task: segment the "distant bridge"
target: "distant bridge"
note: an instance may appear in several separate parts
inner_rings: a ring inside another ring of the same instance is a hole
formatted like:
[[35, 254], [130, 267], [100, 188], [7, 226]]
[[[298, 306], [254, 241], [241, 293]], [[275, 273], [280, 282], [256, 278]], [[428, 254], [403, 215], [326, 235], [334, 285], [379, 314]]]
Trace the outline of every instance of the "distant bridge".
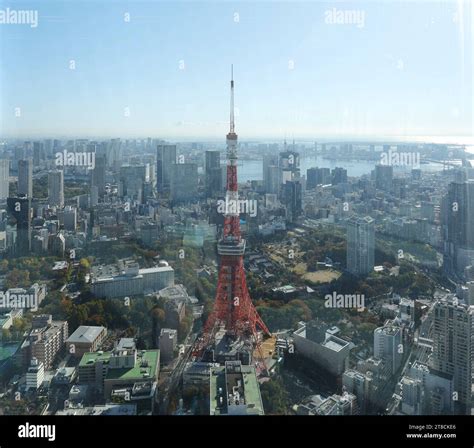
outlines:
[[457, 163], [450, 161], [445, 160], [427, 159], [422, 159], [422, 163], [425, 162], [441, 164], [445, 166], [458, 167], [458, 168], [462, 166], [462, 161], [460, 160], [457, 161]]

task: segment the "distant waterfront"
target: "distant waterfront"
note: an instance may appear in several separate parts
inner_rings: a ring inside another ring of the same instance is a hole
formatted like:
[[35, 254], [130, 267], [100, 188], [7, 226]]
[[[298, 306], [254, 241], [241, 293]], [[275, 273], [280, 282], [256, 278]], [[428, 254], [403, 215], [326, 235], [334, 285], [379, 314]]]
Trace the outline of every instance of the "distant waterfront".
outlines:
[[[316, 167], [320, 167], [333, 169], [336, 167], [342, 167], [346, 169], [349, 177], [359, 177], [363, 175], [369, 175], [374, 168], [376, 163], [375, 161], [359, 161], [355, 160], [351, 161], [344, 160], [339, 162], [337, 161], [325, 159], [320, 156], [315, 156], [311, 157], [305, 157], [300, 159], [300, 169], [302, 175], [306, 175], [307, 168]], [[238, 169], [239, 183], [244, 183], [253, 180], [263, 180], [263, 162], [260, 160], [240, 160]], [[443, 170], [443, 165], [435, 163], [420, 164], [420, 170], [425, 171], [434, 172]], [[400, 173], [406, 171], [407, 167], [395, 167], [393, 171]], [[470, 162], [474, 165], [474, 161]]]

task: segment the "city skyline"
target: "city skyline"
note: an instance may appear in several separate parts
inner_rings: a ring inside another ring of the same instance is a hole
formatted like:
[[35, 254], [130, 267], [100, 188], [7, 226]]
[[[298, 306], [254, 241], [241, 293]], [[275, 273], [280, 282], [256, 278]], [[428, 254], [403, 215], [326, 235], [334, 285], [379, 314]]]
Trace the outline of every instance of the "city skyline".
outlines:
[[[16, 68], [0, 70], [2, 94], [0, 136], [4, 138], [20, 137], [159, 137], [165, 139], [219, 139], [226, 128], [225, 115], [227, 108], [224, 92], [232, 62], [240, 88], [236, 100], [236, 122], [245, 138], [325, 138], [356, 139], [373, 138], [401, 140], [427, 136], [472, 139], [472, 5], [463, 1], [431, 2], [319, 2], [287, 3], [248, 2], [200, 3], [136, 2], [130, 5], [120, 2], [105, 6], [89, 1], [90, 8], [80, 8], [65, 2], [40, 2], [21, 2], [21, 10], [38, 10], [38, 26], [1, 24], [3, 66]], [[0, 9], [13, 8], [8, 2], [1, 1]]]
[[[470, 426], [456, 423], [474, 414], [474, 145], [472, 129], [472, 8], [467, 1], [267, 2], [121, 1], [83, 0], [81, 9], [66, 0], [29, 1], [0, 8], [0, 111], [0, 414], [14, 440], [26, 438], [70, 439], [69, 422], [58, 417], [127, 416], [119, 434], [143, 415], [158, 418], [162, 416], [308, 416], [318, 425], [320, 416], [350, 417], [376, 418], [378, 430], [400, 440], [473, 438]], [[421, 416], [443, 416], [442, 424], [410, 424]], [[346, 431], [380, 443], [381, 438], [357, 429], [351, 422]], [[334, 436], [334, 425], [321, 426]]]

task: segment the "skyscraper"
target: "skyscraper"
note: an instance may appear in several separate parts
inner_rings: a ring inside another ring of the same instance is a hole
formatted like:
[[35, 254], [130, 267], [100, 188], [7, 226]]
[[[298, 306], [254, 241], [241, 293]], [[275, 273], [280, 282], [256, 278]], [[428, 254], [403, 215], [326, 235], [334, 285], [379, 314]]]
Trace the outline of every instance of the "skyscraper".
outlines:
[[24, 143], [23, 147], [17, 146], [14, 150], [14, 157], [12, 161], [12, 168], [17, 166], [18, 162], [26, 157], [26, 153], [27, 154], [31, 144], [31, 142], [24, 142]]
[[61, 170], [56, 170], [48, 173], [48, 199], [49, 205], [59, 207], [61, 208], [64, 207], [64, 172]]
[[279, 166], [279, 161], [277, 155], [269, 154], [265, 154], [263, 158], [263, 181], [264, 189], [266, 193], [276, 194], [280, 194], [280, 188], [282, 180], [281, 177], [281, 170]]
[[33, 196], [33, 163], [32, 159], [23, 159], [18, 162], [18, 195], [25, 195], [30, 198], [34, 197]]
[[33, 143], [33, 160], [34, 166], [38, 167], [39, 166], [44, 155], [44, 146], [42, 142], [36, 141], [34, 142]]
[[121, 163], [122, 155], [122, 143], [120, 138], [114, 138], [116, 139], [111, 139], [105, 149], [106, 151], [106, 161], [108, 167], [115, 170], [118, 169]]
[[282, 191], [281, 195], [282, 199], [282, 203], [285, 205], [287, 212], [287, 221], [294, 222], [302, 213], [302, 192], [301, 183], [297, 181], [288, 181], [282, 185]]
[[339, 167], [337, 167], [332, 170], [332, 184], [335, 185], [342, 183], [347, 183], [347, 170], [343, 168]]
[[448, 296], [436, 302], [432, 310], [433, 320], [433, 352], [431, 358], [431, 365], [434, 369], [452, 376], [454, 393], [453, 398], [457, 412], [470, 413], [473, 364], [473, 341], [474, 307], [462, 304], [456, 297]]
[[144, 186], [147, 176], [147, 165], [123, 165], [120, 169], [120, 176], [121, 192], [123, 196], [124, 196], [142, 201], [143, 190]]
[[220, 151], [206, 151], [205, 154], [205, 173], [207, 174], [208, 171], [213, 168], [219, 168], [220, 166]]
[[77, 209], [73, 207], [69, 206], [68, 206], [63, 210], [63, 215], [64, 229], [68, 231], [75, 231], [77, 226]]
[[31, 242], [31, 198], [23, 196], [19, 197], [12, 197], [7, 199], [7, 204], [10, 214], [15, 218], [16, 222], [17, 235], [15, 252], [17, 256], [27, 256], [30, 254]]
[[10, 161], [6, 159], [0, 159], [0, 200], [4, 200], [8, 197], [9, 193], [9, 171]]
[[170, 195], [171, 200], [176, 202], [185, 201], [189, 201], [197, 198], [198, 176], [198, 169], [197, 164], [191, 163], [179, 163], [171, 166]]
[[387, 325], [377, 328], [374, 332], [374, 356], [377, 358], [382, 360], [388, 368], [391, 374], [395, 374], [401, 364], [403, 356], [402, 333], [401, 328], [391, 325]]
[[[292, 151], [285, 150], [279, 154], [279, 165], [281, 172], [282, 179], [282, 183], [285, 183], [287, 181], [300, 180], [300, 162], [299, 153]], [[286, 149], [286, 141], [285, 143], [285, 147]]]
[[99, 197], [103, 197], [105, 190], [106, 163], [105, 155], [96, 156], [95, 161], [95, 166], [91, 173], [91, 186], [97, 187]]
[[375, 238], [375, 231], [374, 220], [370, 217], [361, 218], [353, 215], [347, 222], [347, 270], [356, 275], [365, 275], [371, 272], [374, 266]]
[[445, 230], [445, 257], [446, 269], [454, 271], [461, 275], [466, 267], [474, 263], [474, 180], [462, 182], [453, 182], [449, 184], [447, 194], [443, 201], [443, 218]]
[[383, 190], [387, 192], [390, 192], [392, 188], [393, 176], [393, 166], [380, 164], [375, 166], [375, 184], [377, 189]]
[[220, 151], [205, 151], [205, 188], [207, 197], [212, 197], [221, 192], [222, 188], [222, 174], [220, 164]]
[[165, 144], [161, 144], [157, 146], [157, 168], [156, 172], [157, 180], [157, 188], [158, 192], [162, 193], [169, 192], [171, 185], [171, 179], [172, 165], [176, 164], [176, 145]]
[[325, 185], [330, 184], [332, 180], [331, 177], [331, 173], [329, 168], [322, 168], [314, 167], [307, 170], [307, 189], [312, 189], [319, 185]]

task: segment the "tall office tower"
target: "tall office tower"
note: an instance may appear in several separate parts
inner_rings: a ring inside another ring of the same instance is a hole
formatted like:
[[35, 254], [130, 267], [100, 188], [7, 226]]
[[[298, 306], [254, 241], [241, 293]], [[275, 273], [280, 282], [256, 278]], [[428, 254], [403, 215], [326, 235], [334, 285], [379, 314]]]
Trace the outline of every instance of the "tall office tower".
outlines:
[[5, 200], [9, 195], [9, 175], [10, 161], [6, 159], [0, 159], [0, 200]]
[[307, 179], [306, 186], [307, 190], [314, 189], [318, 185], [317, 180], [318, 172], [318, 168], [315, 167], [307, 169]]
[[125, 165], [120, 168], [120, 173], [119, 177], [121, 188], [121, 195], [132, 199], [136, 199], [141, 202], [143, 198], [143, 194], [144, 184], [147, 178], [147, 165]]
[[[290, 151], [286, 150], [279, 154], [279, 165], [281, 172], [282, 179], [282, 183], [286, 183], [288, 181], [300, 180], [300, 160], [299, 153], [294, 151]], [[286, 147], [286, 141], [285, 143], [285, 149]]]
[[14, 158], [12, 162], [12, 167], [13, 169], [17, 168], [19, 160], [25, 159], [28, 152], [28, 147], [29, 149], [30, 142], [24, 142], [24, 143], [23, 147], [15, 147], [14, 152]]
[[461, 275], [466, 267], [474, 264], [474, 180], [470, 180], [465, 182], [453, 182], [449, 184], [447, 194], [443, 201], [443, 221], [445, 232], [444, 252], [445, 256], [445, 268], [449, 271], [453, 271]]
[[407, 374], [402, 378], [415, 380], [412, 384], [418, 383], [422, 392], [415, 401], [409, 390], [406, 398], [404, 383], [402, 390], [402, 413], [404, 407], [407, 408], [405, 413], [409, 415], [452, 415], [454, 410], [453, 392], [454, 394], [452, 375], [440, 372], [417, 360], [411, 364]]
[[[205, 324], [203, 335], [197, 342], [194, 348], [194, 356], [200, 356], [206, 348], [215, 353], [212, 347], [217, 345], [217, 339], [219, 334], [222, 341], [241, 341], [246, 345], [253, 338], [256, 346], [259, 347], [257, 330], [257, 326], [265, 333], [270, 335], [269, 331], [259, 315], [251, 300], [247, 286], [243, 258], [245, 250], [245, 239], [242, 238], [240, 230], [240, 215], [237, 207], [232, 207], [224, 213], [223, 237], [218, 243], [219, 265], [219, 275], [214, 308]], [[234, 123], [234, 83], [232, 75], [231, 87], [230, 130], [226, 137], [227, 147], [227, 169], [226, 202], [231, 204], [238, 200], [237, 159], [237, 136]], [[225, 343], [231, 353], [225, 355], [235, 356], [236, 347]], [[224, 332], [225, 338], [221, 337]]]
[[75, 207], [67, 206], [64, 210], [62, 216], [63, 217], [64, 229], [68, 231], [75, 231], [77, 226], [77, 210]]
[[107, 166], [113, 170], [117, 170], [121, 164], [122, 156], [122, 143], [120, 138], [114, 138], [116, 139], [111, 139], [106, 148], [106, 158]]
[[342, 183], [347, 183], [347, 170], [343, 168], [339, 167], [337, 167], [332, 170], [332, 184], [335, 185]]
[[220, 152], [218, 151], [213, 151], [207, 150], [209, 151], [205, 151], [205, 173], [207, 174], [208, 171], [213, 168], [220, 168]]
[[432, 310], [433, 324], [432, 336], [433, 342], [433, 351], [430, 361], [431, 366], [438, 371], [453, 376], [454, 401], [455, 411], [463, 413], [471, 413], [471, 394], [473, 367], [473, 323], [474, 307], [464, 305], [455, 297], [448, 296], [436, 302]]
[[32, 198], [33, 196], [33, 163], [32, 159], [27, 159], [18, 161], [18, 195], [27, 195], [27, 197]]
[[19, 197], [12, 197], [7, 199], [7, 206], [10, 213], [16, 221], [17, 237], [15, 254], [18, 256], [27, 256], [30, 254], [31, 244], [31, 198], [23, 196]]
[[390, 324], [374, 330], [374, 356], [384, 362], [391, 374], [395, 374], [400, 366], [402, 361], [403, 356], [402, 333], [401, 328]]
[[49, 205], [59, 207], [61, 208], [64, 207], [64, 172], [61, 170], [56, 170], [48, 173], [48, 201]]
[[383, 190], [387, 192], [390, 192], [392, 188], [393, 178], [393, 166], [387, 165], [381, 165], [375, 165], [375, 185], [377, 189]]
[[157, 180], [157, 191], [160, 193], [165, 193], [170, 191], [171, 185], [171, 179], [172, 167], [176, 162], [176, 145], [161, 144], [157, 146], [157, 168], [156, 172]]
[[33, 162], [34, 166], [38, 167], [43, 159], [44, 159], [44, 145], [43, 143], [39, 141], [35, 141], [34, 143], [33, 141]]
[[222, 179], [220, 163], [220, 151], [205, 151], [205, 185], [206, 197], [212, 197], [220, 193], [222, 189]]
[[53, 152], [53, 141], [52, 139], [48, 139], [44, 141], [44, 158], [49, 158], [52, 156]]
[[314, 189], [318, 185], [326, 185], [332, 183], [331, 173], [329, 168], [322, 168], [314, 167], [307, 170], [307, 189]]
[[287, 213], [287, 221], [294, 222], [302, 213], [302, 192], [301, 183], [297, 181], [288, 181], [282, 185], [281, 200], [284, 205], [285, 205]]
[[281, 170], [279, 166], [279, 160], [277, 155], [270, 154], [266, 154], [263, 158], [263, 181], [264, 189], [266, 193], [275, 194], [279, 194], [280, 190], [280, 186], [282, 182], [281, 174]]
[[353, 215], [347, 222], [347, 270], [356, 275], [367, 275], [373, 270], [374, 266], [375, 240], [375, 227], [374, 220], [370, 217], [365, 217], [361, 218]]
[[95, 162], [95, 166], [91, 173], [91, 186], [96, 187], [98, 192], [99, 197], [103, 197], [105, 193], [105, 188], [106, 166], [106, 162], [105, 155], [98, 156], [96, 152]]
[[170, 199], [175, 202], [190, 201], [197, 198], [198, 176], [198, 168], [197, 164], [191, 163], [178, 163], [171, 166]]

